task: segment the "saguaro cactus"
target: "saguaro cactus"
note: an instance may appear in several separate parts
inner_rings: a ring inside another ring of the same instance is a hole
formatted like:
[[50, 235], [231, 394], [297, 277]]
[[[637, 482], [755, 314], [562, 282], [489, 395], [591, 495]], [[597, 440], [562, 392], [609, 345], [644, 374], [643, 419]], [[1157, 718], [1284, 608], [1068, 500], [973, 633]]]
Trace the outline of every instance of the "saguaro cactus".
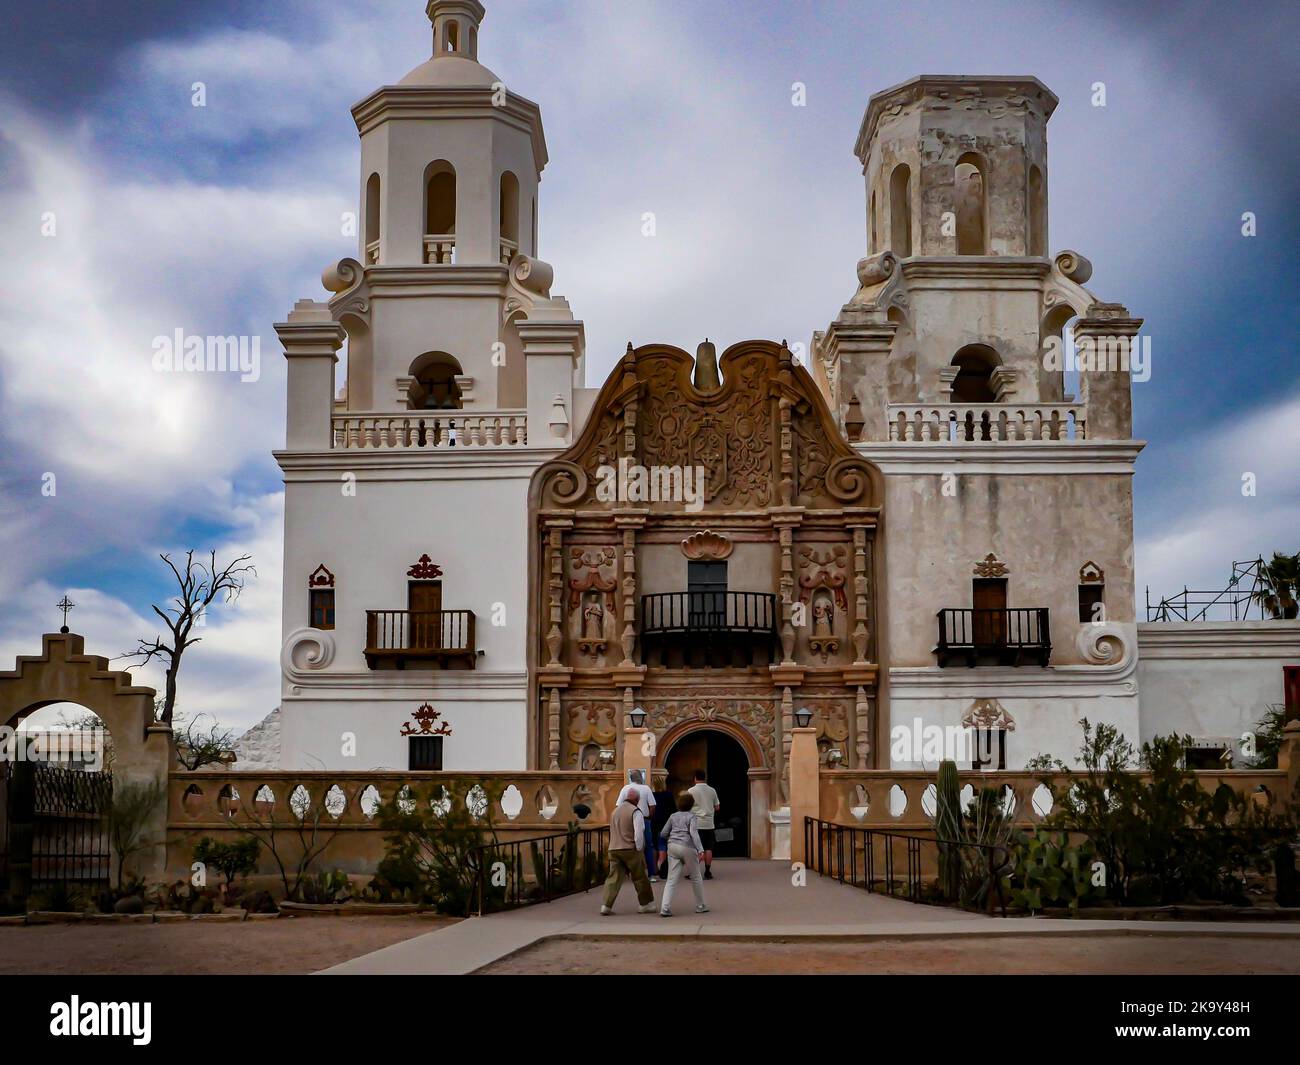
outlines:
[[955, 761], [945, 760], [940, 763], [936, 783], [935, 833], [938, 841], [939, 884], [946, 900], [956, 903], [960, 892], [961, 860], [959, 848], [956, 844], [961, 837], [960, 791]]

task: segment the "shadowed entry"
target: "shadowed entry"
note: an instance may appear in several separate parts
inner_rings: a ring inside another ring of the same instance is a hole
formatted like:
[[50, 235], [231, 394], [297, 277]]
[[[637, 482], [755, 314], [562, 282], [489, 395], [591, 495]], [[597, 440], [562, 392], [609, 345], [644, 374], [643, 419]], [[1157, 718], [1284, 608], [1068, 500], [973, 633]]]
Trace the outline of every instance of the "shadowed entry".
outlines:
[[721, 808], [715, 822], [718, 836], [714, 853], [716, 857], [749, 857], [749, 829], [748, 824], [749, 798], [748, 759], [741, 744], [725, 733], [715, 730], [700, 730], [688, 734], [676, 742], [668, 752], [664, 763], [667, 773], [667, 788], [674, 796], [687, 789], [694, 783], [694, 772], [697, 768], [705, 771], [708, 782], [718, 794]]

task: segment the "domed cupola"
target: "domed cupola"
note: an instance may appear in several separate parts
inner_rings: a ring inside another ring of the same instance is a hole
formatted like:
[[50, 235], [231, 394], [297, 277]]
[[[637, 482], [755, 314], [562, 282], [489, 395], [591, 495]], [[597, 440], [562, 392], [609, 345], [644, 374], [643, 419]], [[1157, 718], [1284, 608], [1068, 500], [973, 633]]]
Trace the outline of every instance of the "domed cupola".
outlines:
[[380, 88], [353, 108], [362, 148], [361, 261], [367, 266], [483, 266], [508, 264], [517, 252], [536, 256], [537, 189], [547, 156], [539, 107], [535, 103], [508, 91], [499, 77], [478, 62], [479, 30], [486, 10], [478, 0], [429, 0], [426, 10], [433, 29], [433, 55], [395, 84]]

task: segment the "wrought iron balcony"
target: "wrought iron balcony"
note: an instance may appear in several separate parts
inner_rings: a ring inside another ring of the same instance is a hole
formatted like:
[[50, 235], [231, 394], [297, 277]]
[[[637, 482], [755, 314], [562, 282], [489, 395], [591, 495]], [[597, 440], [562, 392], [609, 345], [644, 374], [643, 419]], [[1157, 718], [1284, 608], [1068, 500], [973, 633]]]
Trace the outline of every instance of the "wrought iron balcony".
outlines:
[[370, 669], [443, 668], [475, 668], [477, 651], [475, 644], [475, 614], [467, 610], [418, 611], [397, 610], [367, 610], [366, 660]]
[[1051, 650], [1048, 608], [1014, 608], [992, 609], [946, 608], [938, 612], [939, 641], [935, 651], [940, 666], [948, 666], [957, 660], [972, 668], [980, 663], [1019, 666], [1027, 659], [1044, 667], [1048, 665]]
[[648, 663], [670, 667], [716, 667], [761, 665], [774, 660], [779, 614], [777, 597], [769, 593], [723, 591], [719, 590], [645, 594], [641, 598], [641, 636]]

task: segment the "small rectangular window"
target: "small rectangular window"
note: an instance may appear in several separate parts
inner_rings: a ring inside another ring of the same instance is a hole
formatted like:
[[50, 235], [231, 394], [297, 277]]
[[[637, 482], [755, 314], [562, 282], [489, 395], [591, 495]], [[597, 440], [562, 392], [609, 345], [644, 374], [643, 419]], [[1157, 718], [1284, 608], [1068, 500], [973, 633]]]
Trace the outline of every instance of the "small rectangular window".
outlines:
[[310, 591], [310, 627], [323, 630], [333, 630], [335, 626], [335, 593], [333, 589], [316, 589]]
[[1232, 767], [1232, 754], [1230, 749], [1225, 743], [1213, 741], [1195, 741], [1184, 749], [1184, 767], [1189, 770], [1221, 770]]
[[1104, 604], [1104, 585], [1097, 583], [1079, 584], [1078, 590], [1079, 622], [1084, 623], [1105, 621]]
[[440, 771], [443, 767], [443, 736], [416, 736], [409, 739], [409, 760], [408, 769], [412, 771]]
[[1006, 766], [1006, 729], [998, 729], [976, 728], [974, 732], [975, 747], [971, 760], [972, 769], [978, 771], [1004, 770]]

